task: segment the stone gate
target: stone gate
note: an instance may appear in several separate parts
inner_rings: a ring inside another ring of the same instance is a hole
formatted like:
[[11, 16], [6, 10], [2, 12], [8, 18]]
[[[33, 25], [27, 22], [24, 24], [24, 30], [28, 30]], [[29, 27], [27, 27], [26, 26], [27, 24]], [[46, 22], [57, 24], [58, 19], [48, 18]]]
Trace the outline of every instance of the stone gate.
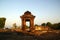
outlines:
[[32, 15], [31, 12], [27, 11], [23, 14], [25, 15], [20, 16], [20, 17], [22, 21], [22, 30], [24, 30], [25, 32], [26, 28], [26, 21], [29, 21], [30, 23], [30, 29], [29, 27], [30, 31], [31, 31], [35, 29], [34, 24], [34, 20], [35, 16]]

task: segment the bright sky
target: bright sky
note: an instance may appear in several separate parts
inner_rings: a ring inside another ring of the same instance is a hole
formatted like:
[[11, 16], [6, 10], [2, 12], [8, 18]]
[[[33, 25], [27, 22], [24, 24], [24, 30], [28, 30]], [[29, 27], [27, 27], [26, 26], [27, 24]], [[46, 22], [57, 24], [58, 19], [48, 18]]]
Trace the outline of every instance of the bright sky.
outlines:
[[35, 24], [47, 23], [46, 22], [56, 23], [60, 22], [60, 0], [0, 0], [0, 17], [5, 17], [6, 18], [6, 22], [5, 26], [8, 27], [12, 26], [13, 23], [16, 23], [17, 25], [21, 25], [21, 20], [20, 16], [24, 14], [24, 12], [28, 10], [29, 11], [34, 15], [36, 16], [35, 21], [34, 20]]

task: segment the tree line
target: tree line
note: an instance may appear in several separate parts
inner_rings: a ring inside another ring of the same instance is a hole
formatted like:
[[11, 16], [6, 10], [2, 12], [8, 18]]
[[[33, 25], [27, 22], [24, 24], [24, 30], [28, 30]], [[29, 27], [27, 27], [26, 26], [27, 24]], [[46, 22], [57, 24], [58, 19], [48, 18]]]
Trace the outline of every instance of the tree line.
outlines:
[[42, 23], [41, 26], [47, 26], [53, 29], [59, 30], [60, 28], [60, 23], [56, 23], [52, 24], [51, 22], [46, 22], [48, 23]]

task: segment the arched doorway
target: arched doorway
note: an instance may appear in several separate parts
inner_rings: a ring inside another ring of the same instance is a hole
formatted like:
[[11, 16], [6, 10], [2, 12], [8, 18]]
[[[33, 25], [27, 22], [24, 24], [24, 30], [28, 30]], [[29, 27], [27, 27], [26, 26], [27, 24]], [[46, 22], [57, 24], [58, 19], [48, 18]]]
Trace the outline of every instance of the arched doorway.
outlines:
[[35, 29], [34, 24], [34, 20], [35, 16], [32, 15], [31, 12], [27, 11], [23, 14], [25, 15], [20, 16], [22, 21], [22, 30], [24, 30], [25, 32], [26, 28], [26, 21], [29, 21], [30, 23], [30, 28], [29, 26], [30, 31], [31, 31]]

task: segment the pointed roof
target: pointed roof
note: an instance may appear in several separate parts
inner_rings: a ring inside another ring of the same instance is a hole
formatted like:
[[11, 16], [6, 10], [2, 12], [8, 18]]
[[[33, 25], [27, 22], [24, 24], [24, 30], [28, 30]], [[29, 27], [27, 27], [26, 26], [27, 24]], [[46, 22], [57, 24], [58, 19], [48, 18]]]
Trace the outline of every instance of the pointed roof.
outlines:
[[21, 16], [19, 17], [24, 18], [35, 18], [35, 17], [34, 14], [33, 16], [31, 12], [27, 11]]
[[31, 15], [31, 12], [27, 11], [23, 14], [27, 15]]

